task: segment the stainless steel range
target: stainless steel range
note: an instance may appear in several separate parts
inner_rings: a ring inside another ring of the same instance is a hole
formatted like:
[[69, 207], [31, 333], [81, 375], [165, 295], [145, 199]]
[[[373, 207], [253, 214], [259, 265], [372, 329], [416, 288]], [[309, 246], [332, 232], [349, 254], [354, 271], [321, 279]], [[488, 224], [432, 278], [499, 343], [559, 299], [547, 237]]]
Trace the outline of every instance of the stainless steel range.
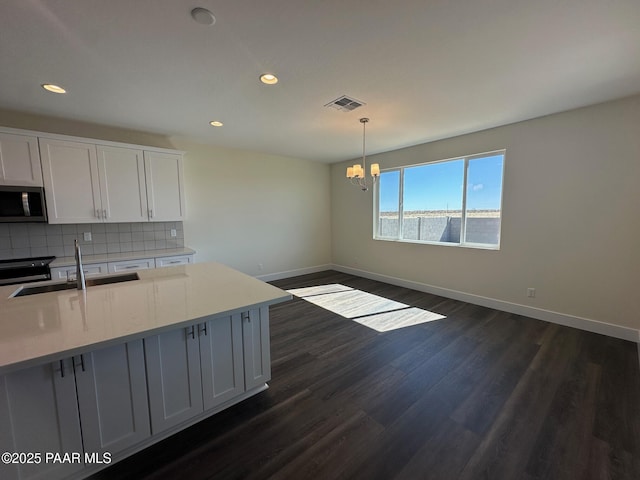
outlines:
[[15, 259], [0, 260], [0, 285], [4, 285], [19, 284], [38, 281], [50, 280], [51, 276], [49, 264], [56, 258], [52, 256], [50, 257], [42, 257]]

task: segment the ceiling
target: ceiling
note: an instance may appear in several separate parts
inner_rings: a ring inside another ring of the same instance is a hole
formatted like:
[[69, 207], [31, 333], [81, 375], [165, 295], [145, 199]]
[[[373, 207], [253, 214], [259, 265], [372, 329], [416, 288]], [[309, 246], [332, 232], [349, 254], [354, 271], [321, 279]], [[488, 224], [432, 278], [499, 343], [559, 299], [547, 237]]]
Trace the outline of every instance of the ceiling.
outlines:
[[[327, 162], [351, 159], [362, 153], [362, 126], [357, 119], [364, 116], [372, 119], [367, 125], [367, 154], [386, 151], [640, 93], [640, 0], [317, 0], [193, 0], [2, 0], [0, 7], [0, 108], [139, 130], [213, 144]], [[355, 111], [343, 112], [323, 106], [343, 94], [367, 103]], [[212, 27], [196, 23], [189, 14], [194, 7], [208, 8], [217, 18]], [[64, 96], [46, 92], [39, 85], [53, 82], [68, 89]], [[260, 73], [275, 73], [281, 81], [270, 87], [259, 82]], [[210, 120], [224, 121], [224, 127], [209, 127]]]

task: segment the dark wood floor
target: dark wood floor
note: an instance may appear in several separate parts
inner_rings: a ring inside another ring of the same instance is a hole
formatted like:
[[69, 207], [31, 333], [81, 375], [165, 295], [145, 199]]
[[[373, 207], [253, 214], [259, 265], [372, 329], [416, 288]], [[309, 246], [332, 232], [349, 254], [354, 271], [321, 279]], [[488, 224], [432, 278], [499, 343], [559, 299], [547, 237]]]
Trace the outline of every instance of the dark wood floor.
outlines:
[[640, 374], [636, 344], [335, 272], [327, 272], [274, 282], [278, 287], [292, 288], [337, 282], [445, 315], [446, 319], [381, 334], [297, 298], [271, 309], [272, 377], [270, 389], [105, 470], [95, 478], [140, 479], [431, 479], [442, 480], [640, 479]]

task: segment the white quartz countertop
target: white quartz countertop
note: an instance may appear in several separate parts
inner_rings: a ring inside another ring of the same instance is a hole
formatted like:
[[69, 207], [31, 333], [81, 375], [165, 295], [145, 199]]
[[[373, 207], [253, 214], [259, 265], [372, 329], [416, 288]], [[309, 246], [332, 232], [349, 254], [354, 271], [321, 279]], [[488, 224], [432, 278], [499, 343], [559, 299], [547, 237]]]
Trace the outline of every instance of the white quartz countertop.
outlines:
[[[146, 258], [153, 258], [186, 255], [192, 255], [196, 253], [193, 249], [186, 247], [181, 248], [152, 250], [121, 253], [82, 255], [83, 264], [102, 263], [141, 259]], [[51, 262], [50, 268], [62, 267], [71, 265], [75, 265], [75, 257], [58, 257]]]
[[245, 311], [255, 306], [275, 304], [292, 298], [289, 293], [218, 263], [210, 262], [138, 271], [139, 280], [89, 287], [83, 291], [75, 289], [9, 298], [20, 286], [16, 285], [0, 287], [0, 374], [72, 356], [116, 344], [192, 324], [206, 317]]

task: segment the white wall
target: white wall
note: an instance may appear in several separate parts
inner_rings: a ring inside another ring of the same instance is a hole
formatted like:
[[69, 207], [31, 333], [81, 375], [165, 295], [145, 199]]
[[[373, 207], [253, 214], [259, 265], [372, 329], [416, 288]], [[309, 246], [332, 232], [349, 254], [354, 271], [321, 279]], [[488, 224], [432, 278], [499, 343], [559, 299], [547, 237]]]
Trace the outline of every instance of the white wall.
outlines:
[[309, 268], [330, 263], [330, 166], [320, 163], [247, 151], [176, 142], [176, 147], [187, 151], [185, 163], [186, 198], [188, 215], [184, 223], [186, 243], [196, 249], [198, 261], [212, 260], [222, 262], [251, 275], [263, 275]]
[[[540, 118], [476, 133], [371, 156], [370, 161], [380, 163], [382, 169], [400, 165], [417, 163], [506, 148], [501, 249], [496, 251], [372, 240], [372, 192], [364, 193], [349, 184], [344, 175], [348, 162], [332, 165], [332, 250], [334, 263], [349, 268], [458, 292], [634, 329], [640, 329], [640, 296], [636, 288], [640, 280], [640, 95], [625, 99]], [[537, 288], [536, 298], [526, 298], [527, 287]], [[373, 127], [368, 135], [376, 135]]]

